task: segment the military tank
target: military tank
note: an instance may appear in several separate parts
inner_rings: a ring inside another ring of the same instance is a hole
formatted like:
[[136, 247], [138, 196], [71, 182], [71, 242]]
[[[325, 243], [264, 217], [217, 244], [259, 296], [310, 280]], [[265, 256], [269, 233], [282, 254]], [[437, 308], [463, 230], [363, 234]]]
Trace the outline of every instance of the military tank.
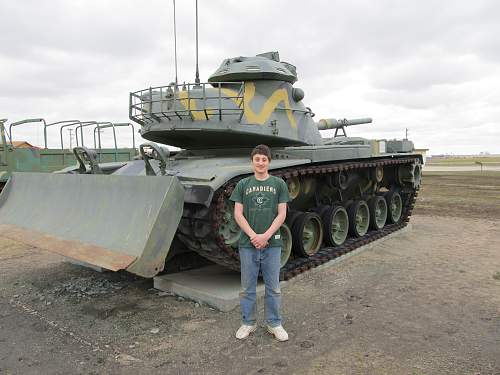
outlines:
[[[403, 227], [409, 220], [421, 181], [422, 156], [414, 152], [413, 142], [406, 140], [379, 141], [347, 136], [346, 127], [370, 123], [371, 119], [314, 119], [315, 115], [304, 103], [304, 90], [294, 86], [298, 76], [294, 65], [280, 60], [278, 52], [270, 52], [251, 57], [226, 58], [208, 81], [152, 87], [130, 93], [129, 118], [141, 126], [141, 137], [153, 142], [140, 145], [141, 159], [130, 161], [115, 169], [97, 161], [90, 150], [78, 148], [79, 167], [56, 174], [14, 174], [0, 197], [0, 230], [2, 234], [93, 265], [116, 271], [122, 269], [144, 277], [152, 277], [163, 270], [173, 256], [186, 251], [193, 251], [214, 262], [235, 270], [239, 269], [238, 242], [241, 232], [233, 217], [234, 206], [229, 197], [237, 182], [253, 172], [248, 155], [256, 144], [267, 144], [272, 150], [270, 173], [285, 180], [291, 196], [286, 222], [281, 229], [284, 245], [281, 262], [283, 279], [287, 279]], [[320, 130], [335, 129], [334, 137], [323, 137]], [[158, 144], [175, 146], [181, 150], [172, 151]]]

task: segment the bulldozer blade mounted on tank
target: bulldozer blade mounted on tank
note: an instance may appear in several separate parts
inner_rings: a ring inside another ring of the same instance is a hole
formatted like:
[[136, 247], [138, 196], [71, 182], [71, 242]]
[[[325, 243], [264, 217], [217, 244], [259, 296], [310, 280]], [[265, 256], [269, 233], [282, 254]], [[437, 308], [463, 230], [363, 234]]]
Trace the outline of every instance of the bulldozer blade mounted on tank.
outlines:
[[14, 173], [0, 195], [0, 232], [4, 236], [90, 264], [114, 271], [125, 270], [144, 277], [152, 277], [163, 269], [168, 251], [183, 212], [184, 189], [176, 177], [168, 176], [133, 176], [77, 174]]

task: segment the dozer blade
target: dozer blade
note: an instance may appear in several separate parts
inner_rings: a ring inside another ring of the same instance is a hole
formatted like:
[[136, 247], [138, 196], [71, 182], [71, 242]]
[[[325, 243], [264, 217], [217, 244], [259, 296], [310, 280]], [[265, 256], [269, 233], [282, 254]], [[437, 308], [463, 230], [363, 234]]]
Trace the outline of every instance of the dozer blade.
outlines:
[[165, 260], [183, 212], [184, 188], [176, 177], [168, 176], [133, 176], [81, 174], [73, 175], [38, 173], [14, 173], [0, 195], [0, 234], [4, 236], [84, 262], [115, 271], [123, 269], [144, 277], [152, 277], [163, 269]]

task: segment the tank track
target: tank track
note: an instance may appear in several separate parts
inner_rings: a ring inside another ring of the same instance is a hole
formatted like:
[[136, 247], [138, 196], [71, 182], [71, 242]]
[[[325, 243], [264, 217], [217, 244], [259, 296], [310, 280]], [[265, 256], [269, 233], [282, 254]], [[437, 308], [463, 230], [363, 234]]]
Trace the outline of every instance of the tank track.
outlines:
[[[216, 263], [237, 271], [240, 267], [238, 252], [230, 246], [226, 244], [223, 236], [219, 234], [219, 228], [223, 220], [223, 212], [227, 198], [230, 196], [236, 184], [244, 176], [240, 176], [229, 181], [216, 191], [210, 208], [186, 207], [188, 217], [183, 217], [179, 226], [178, 237], [190, 250], [194, 251]], [[397, 224], [386, 224], [380, 231], [372, 230], [368, 231], [364, 236], [357, 238], [348, 238], [342, 245], [334, 247], [323, 247], [315, 254], [307, 258], [298, 258], [290, 260], [281, 270], [280, 279], [287, 280], [322, 264], [405, 227], [409, 221], [419, 189], [404, 187], [399, 191], [403, 201], [403, 208], [401, 218]], [[307, 165], [270, 171], [272, 175], [286, 179], [291, 177], [311, 175], [319, 175], [365, 168], [409, 164], [419, 161], [416, 156], [409, 157], [387, 158], [368, 161], [353, 161], [341, 163], [335, 163], [324, 165]]]

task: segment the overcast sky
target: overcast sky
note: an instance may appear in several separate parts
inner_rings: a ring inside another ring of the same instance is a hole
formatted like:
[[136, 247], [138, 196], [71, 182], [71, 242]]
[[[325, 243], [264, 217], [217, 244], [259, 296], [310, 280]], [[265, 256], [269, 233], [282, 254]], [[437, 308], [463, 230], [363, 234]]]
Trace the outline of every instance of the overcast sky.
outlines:
[[[484, 152], [500, 153], [500, 1], [405, 1], [401, 0], [319, 1], [262, 0], [258, 1], [199, 0], [200, 58], [200, 77], [204, 82], [225, 57], [249, 56], [268, 51], [279, 51], [281, 59], [297, 66], [299, 81], [294, 85], [305, 90], [304, 102], [320, 117], [346, 118], [372, 117], [375, 123], [349, 128], [349, 135], [376, 138], [404, 137], [406, 127], [418, 148], [430, 148], [430, 154], [452, 153], [465, 154]], [[172, 0], [90, 0], [0, 0], [0, 117], [14, 121], [31, 117], [43, 117], [50, 122], [71, 119], [128, 122], [128, 93], [151, 86], [166, 85], [174, 79], [172, 16]], [[177, 0], [177, 20], [179, 81], [194, 81], [195, 43], [194, 0]], [[39, 145], [43, 142], [41, 126], [27, 125], [13, 131], [15, 139], [26, 139]], [[53, 146], [58, 146], [58, 133], [55, 128], [49, 135]], [[122, 131], [118, 140], [125, 146], [131, 136]]]

